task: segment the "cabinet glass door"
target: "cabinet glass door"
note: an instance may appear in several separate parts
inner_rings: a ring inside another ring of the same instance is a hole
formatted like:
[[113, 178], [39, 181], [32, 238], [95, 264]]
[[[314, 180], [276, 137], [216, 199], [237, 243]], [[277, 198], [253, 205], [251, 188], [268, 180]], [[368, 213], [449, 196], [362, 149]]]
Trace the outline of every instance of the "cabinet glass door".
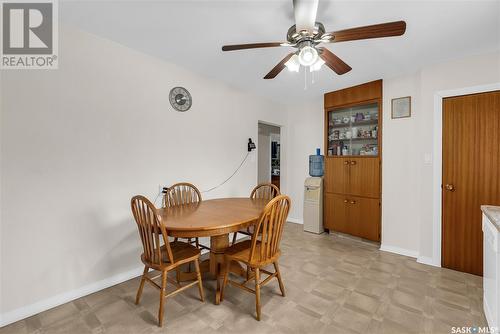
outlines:
[[350, 107], [334, 109], [328, 112], [328, 147], [327, 152], [328, 156], [378, 156], [378, 126], [379, 110], [377, 102]]

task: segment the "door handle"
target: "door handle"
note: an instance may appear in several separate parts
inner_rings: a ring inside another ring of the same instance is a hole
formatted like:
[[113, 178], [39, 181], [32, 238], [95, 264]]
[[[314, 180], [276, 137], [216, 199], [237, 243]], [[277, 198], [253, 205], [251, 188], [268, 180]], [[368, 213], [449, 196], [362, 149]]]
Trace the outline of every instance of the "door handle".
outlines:
[[344, 165], [348, 165], [350, 162], [346, 160], [345, 162], [344, 160]]
[[446, 190], [451, 192], [455, 191], [455, 186], [452, 184], [446, 184], [445, 187]]
[[344, 201], [344, 203], [348, 203], [349, 202], [346, 198]]
[[355, 204], [357, 202], [353, 200], [352, 201], [351, 199], [350, 204]]
[[350, 165], [356, 165], [356, 161], [350, 161]]

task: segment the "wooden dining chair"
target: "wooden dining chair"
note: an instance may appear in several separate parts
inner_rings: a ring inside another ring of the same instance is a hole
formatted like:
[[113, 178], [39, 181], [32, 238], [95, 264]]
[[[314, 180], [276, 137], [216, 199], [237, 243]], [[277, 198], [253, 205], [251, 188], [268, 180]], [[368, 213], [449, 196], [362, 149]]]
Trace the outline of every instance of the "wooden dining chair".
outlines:
[[[270, 201], [266, 206], [261, 214], [251, 239], [236, 243], [230, 247], [225, 252], [224, 260], [225, 267], [223, 284], [221, 292], [221, 301], [223, 300], [226, 287], [228, 283], [244, 290], [255, 294], [256, 298], [256, 318], [260, 321], [261, 315], [260, 288], [269, 282], [272, 278], [276, 277], [283, 297], [285, 296], [285, 291], [278, 264], [278, 260], [281, 254], [280, 246], [284, 225], [286, 221], [290, 207], [291, 202], [289, 197], [284, 195], [279, 195]], [[234, 281], [228, 279], [232, 260], [245, 264], [251, 271], [251, 276], [241, 283]], [[253, 290], [245, 285], [253, 279], [255, 283], [255, 289]], [[263, 268], [273, 263], [275, 271], [271, 272]], [[261, 272], [269, 276], [261, 282], [260, 278]]]
[[[182, 205], [193, 204], [201, 202], [202, 200], [201, 194], [197, 187], [190, 183], [184, 182], [180, 182], [182, 183], [177, 183], [167, 188], [163, 198], [163, 207], [170, 207]], [[194, 242], [197, 248], [200, 248], [199, 239], [194, 237]], [[188, 240], [188, 243], [193, 243], [192, 238], [184, 238]], [[174, 241], [178, 241], [176, 237]]]
[[[135, 303], [139, 305], [145, 281], [147, 281], [160, 290], [160, 300], [158, 316], [158, 321], [160, 328], [163, 323], [164, 304], [165, 299], [197, 284], [199, 289], [200, 298], [203, 303], [204, 297], [202, 282], [199, 265], [200, 250], [191, 244], [177, 241], [169, 242], [167, 230], [161, 221], [161, 216], [158, 215], [155, 207], [148, 199], [143, 196], [134, 196], [131, 201], [131, 208], [136, 222], [143, 247], [143, 252], [141, 256], [141, 260], [145, 266], [144, 270], [137, 293]], [[193, 262], [196, 270], [197, 280], [183, 286], [168, 276], [168, 272], [177, 269], [180, 265]], [[167, 280], [178, 287], [167, 294]], [[154, 277], [149, 276], [149, 269], [158, 270], [161, 274]], [[154, 281], [154, 279], [161, 277], [160, 285]]]
[[[263, 183], [258, 185], [253, 189], [251, 193], [250, 198], [255, 199], [263, 199], [270, 200], [274, 198], [279, 195], [280, 195], [280, 191], [278, 187], [271, 183]], [[250, 226], [245, 229], [241, 229], [233, 234], [232, 244], [236, 244], [237, 234], [238, 233], [250, 236], [253, 234], [253, 226]]]

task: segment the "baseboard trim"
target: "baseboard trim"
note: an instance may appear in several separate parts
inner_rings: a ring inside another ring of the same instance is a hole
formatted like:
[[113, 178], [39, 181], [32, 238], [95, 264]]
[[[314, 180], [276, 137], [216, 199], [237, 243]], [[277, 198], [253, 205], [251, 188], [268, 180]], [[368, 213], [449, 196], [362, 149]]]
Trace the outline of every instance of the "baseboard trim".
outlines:
[[398, 247], [394, 246], [390, 246], [382, 244], [380, 247], [381, 252], [382, 251], [394, 253], [396, 254], [414, 258], [417, 258], [418, 256], [418, 252], [416, 251], [411, 250]]
[[287, 218], [287, 222], [297, 224], [302, 224], [303, 226], [303, 220], [295, 218], [289, 217]]
[[[483, 298], [483, 307], [488, 326], [492, 328], [495, 326], [492, 319], [493, 319], [491, 311], [487, 302], [487, 300], [484, 295]], [[493, 334], [499, 333], [500, 331], [497, 329]]]
[[440, 267], [442, 266], [438, 263], [435, 263], [434, 259], [431, 257], [424, 256], [420, 256], [417, 258], [417, 262], [423, 264], [432, 266], [436, 267]]
[[142, 275], [144, 267], [141, 267], [133, 269], [85, 286], [51, 297], [23, 307], [18, 308], [0, 315], [0, 327], [2, 327], [15, 322], [66, 303], [93, 293], [99, 291]]

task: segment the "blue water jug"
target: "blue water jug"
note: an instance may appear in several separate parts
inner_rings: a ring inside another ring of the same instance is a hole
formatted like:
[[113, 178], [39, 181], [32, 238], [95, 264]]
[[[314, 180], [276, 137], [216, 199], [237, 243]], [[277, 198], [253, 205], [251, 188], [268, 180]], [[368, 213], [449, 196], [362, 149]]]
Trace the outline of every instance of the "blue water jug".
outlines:
[[318, 177], [323, 176], [324, 172], [324, 156], [320, 154], [320, 149], [317, 149], [316, 155], [310, 155], [309, 158], [309, 175], [313, 177]]

